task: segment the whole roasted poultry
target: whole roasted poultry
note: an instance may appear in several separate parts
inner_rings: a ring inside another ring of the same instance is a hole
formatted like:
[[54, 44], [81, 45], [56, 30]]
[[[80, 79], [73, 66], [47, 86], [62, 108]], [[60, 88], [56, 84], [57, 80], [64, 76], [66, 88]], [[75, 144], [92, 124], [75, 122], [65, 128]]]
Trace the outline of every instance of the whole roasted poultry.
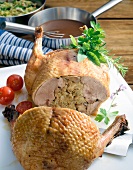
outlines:
[[37, 107], [32, 108], [19, 115], [15, 108], [9, 106], [3, 113], [6, 118], [11, 122], [11, 141], [13, 150], [18, 160], [24, 168], [26, 170], [86, 170], [95, 159], [102, 155], [104, 149], [112, 140], [116, 136], [124, 133], [124, 131], [128, 130], [128, 124], [125, 115], [117, 116], [112, 125], [101, 135], [98, 128], [88, 115], [96, 112], [101, 103], [105, 101], [109, 96], [109, 78], [107, 68], [104, 64], [100, 68], [87, 59], [79, 63], [77, 61], [77, 50], [57, 50], [44, 55], [42, 52], [42, 28], [40, 27], [36, 29], [35, 34], [36, 38], [32, 55], [27, 65], [25, 76], [25, 84], [28, 92], [32, 97], [33, 101]]
[[87, 59], [85, 59], [81, 62], [77, 62], [77, 56], [78, 50], [73, 49], [69, 50], [57, 50], [49, 53], [43, 56], [42, 47], [42, 39], [43, 31], [41, 27], [36, 29], [35, 35], [36, 39], [32, 55], [28, 63], [25, 73], [25, 84], [28, 92], [32, 97], [32, 99], [37, 106], [43, 105], [47, 106], [69, 108], [86, 113], [88, 115], [96, 113], [99, 106], [110, 96], [109, 89], [109, 82], [110, 82], [108, 73], [108, 69], [104, 64], [100, 66], [96, 66], [94, 63]]

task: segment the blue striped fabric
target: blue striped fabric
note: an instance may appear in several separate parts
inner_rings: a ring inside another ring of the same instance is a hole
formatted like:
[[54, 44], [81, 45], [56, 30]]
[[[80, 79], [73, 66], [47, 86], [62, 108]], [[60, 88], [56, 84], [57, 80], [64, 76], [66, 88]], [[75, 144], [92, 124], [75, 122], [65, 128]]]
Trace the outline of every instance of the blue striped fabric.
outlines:
[[[5, 65], [17, 65], [27, 63], [31, 55], [33, 46], [34, 44], [33, 42], [20, 38], [19, 38], [11, 33], [6, 31], [0, 30], [0, 64]], [[44, 47], [42, 49], [44, 54], [46, 54], [48, 52], [52, 51], [52, 49], [42, 46]]]
[[44, 46], [48, 46], [46, 47], [51, 48], [55, 50], [55, 49], [59, 49], [63, 47], [61, 46], [67, 46], [71, 44], [71, 39], [69, 38], [64, 38], [60, 39], [62, 38], [59, 39], [55, 38], [57, 39], [53, 38], [49, 38], [45, 37], [46, 38], [43, 38], [42, 42]]

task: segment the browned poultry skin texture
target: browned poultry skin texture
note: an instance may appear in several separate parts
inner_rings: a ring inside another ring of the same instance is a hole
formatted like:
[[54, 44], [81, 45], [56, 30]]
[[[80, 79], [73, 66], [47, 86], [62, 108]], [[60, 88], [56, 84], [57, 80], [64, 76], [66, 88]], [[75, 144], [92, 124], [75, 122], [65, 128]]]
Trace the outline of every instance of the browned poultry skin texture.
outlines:
[[[77, 62], [77, 49], [67, 50], [57, 50], [49, 53], [45, 55], [42, 54], [41, 47], [42, 40], [41, 33], [41, 28], [38, 28], [39, 31], [36, 32], [36, 39], [33, 52], [31, 57], [28, 63], [25, 73], [25, 83], [28, 93], [31, 95], [34, 102], [37, 106], [43, 105], [55, 107], [62, 107], [74, 109], [85, 113], [89, 115], [90, 114], [96, 113], [99, 107], [109, 96], [109, 79], [108, 70], [105, 65], [97, 66], [89, 60], [85, 59], [81, 62]], [[73, 78], [74, 79], [79, 79], [80, 83], [69, 80]], [[60, 87], [58, 80], [61, 80], [64, 86]], [[75, 87], [71, 91], [69, 90], [72, 86]], [[57, 98], [60, 94], [63, 98]], [[64, 80], [67, 79], [67, 82]], [[78, 91], [77, 89], [78, 86]]]
[[91, 121], [90, 117], [83, 113], [73, 110], [65, 108], [55, 108], [40, 106], [26, 111], [23, 115], [19, 116], [16, 121], [12, 130], [12, 136], [11, 138], [13, 151], [25, 170], [85, 170], [89, 167], [93, 160], [102, 155], [103, 151], [106, 146], [113, 138], [117, 134], [122, 130], [123, 131], [128, 130], [127, 126], [128, 124], [126, 120], [124, 115], [116, 117], [116, 118], [112, 125], [101, 135], [96, 125]]
[[41, 106], [43, 107], [34, 108], [27, 111], [21, 116], [17, 120], [14, 127], [12, 135], [12, 142], [13, 150], [16, 156], [22, 165], [26, 170], [82, 170], [87, 169], [93, 160], [98, 156], [95, 151], [98, 146], [98, 142], [100, 137], [98, 128], [96, 126], [90, 119], [87, 115], [81, 113], [73, 110], [68, 109], [56, 108], [50, 108]]

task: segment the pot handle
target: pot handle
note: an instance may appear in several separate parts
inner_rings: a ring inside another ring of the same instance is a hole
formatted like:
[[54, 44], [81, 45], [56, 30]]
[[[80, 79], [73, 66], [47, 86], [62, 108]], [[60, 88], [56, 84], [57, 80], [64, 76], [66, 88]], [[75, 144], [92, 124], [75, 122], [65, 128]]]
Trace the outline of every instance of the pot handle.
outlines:
[[91, 13], [94, 17], [95, 17], [101, 14], [107, 10], [111, 8], [122, 1], [123, 0], [111, 0], [105, 4], [101, 7], [99, 8], [95, 11]]
[[5, 21], [0, 24], [0, 29], [1, 29], [14, 32], [19, 33], [30, 34], [34, 34], [35, 30], [35, 27], [33, 27], [25, 25], [14, 23]]

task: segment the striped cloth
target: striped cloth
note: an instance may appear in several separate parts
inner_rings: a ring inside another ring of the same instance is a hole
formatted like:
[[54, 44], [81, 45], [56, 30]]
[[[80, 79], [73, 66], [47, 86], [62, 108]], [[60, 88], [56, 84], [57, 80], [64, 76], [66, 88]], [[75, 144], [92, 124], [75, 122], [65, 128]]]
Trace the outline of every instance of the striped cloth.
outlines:
[[[11, 33], [3, 30], [0, 30], [0, 64], [5, 65], [17, 65], [27, 63], [31, 55], [33, 46], [34, 44], [33, 42], [20, 38], [19, 38]], [[42, 46], [44, 47], [42, 49], [44, 54], [45, 54], [50, 51], [52, 51], [53, 50], [46, 47]]]

